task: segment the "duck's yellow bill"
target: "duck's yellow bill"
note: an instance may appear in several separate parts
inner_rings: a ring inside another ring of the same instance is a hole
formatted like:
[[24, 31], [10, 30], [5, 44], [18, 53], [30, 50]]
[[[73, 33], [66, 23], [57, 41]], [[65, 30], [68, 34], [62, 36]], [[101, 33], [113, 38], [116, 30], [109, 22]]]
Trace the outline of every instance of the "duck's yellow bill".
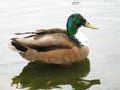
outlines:
[[84, 26], [89, 28], [96, 29], [97, 31], [98, 28], [87, 22], [86, 22]]

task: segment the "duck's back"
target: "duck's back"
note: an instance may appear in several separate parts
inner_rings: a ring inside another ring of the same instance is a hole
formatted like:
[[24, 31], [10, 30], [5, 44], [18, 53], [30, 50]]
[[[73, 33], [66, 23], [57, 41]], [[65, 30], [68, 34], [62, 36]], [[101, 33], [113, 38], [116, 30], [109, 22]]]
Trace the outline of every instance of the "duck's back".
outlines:
[[55, 28], [53, 29], [46, 29], [36, 30], [36, 32], [29, 32], [21, 33], [17, 33], [15, 34], [21, 35], [25, 34], [29, 34], [31, 35], [21, 38], [14, 38], [10, 39], [13, 40], [11, 41], [17, 44], [21, 45], [27, 48], [37, 49], [35, 50], [40, 51], [40, 50], [42, 51], [46, 50], [44, 51], [48, 50], [66, 48], [72, 48], [74, 45], [73, 41], [71, 40], [67, 34], [66, 30], [62, 29]]

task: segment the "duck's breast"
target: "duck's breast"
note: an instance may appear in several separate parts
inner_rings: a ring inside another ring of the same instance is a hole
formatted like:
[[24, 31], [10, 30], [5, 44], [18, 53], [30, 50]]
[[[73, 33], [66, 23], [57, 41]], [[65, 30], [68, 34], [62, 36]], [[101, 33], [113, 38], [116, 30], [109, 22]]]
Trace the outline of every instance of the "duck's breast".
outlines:
[[88, 39], [82, 32], [78, 31], [78, 33], [76, 33], [75, 37], [77, 38], [79, 42], [81, 42], [82, 45], [90, 47], [89, 46], [89, 40]]

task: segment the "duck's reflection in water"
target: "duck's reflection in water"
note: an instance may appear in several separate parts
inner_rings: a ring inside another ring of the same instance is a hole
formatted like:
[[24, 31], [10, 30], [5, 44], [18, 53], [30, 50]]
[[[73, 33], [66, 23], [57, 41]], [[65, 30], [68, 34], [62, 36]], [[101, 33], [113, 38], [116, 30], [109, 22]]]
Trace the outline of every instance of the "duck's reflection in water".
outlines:
[[86, 80], [82, 78], [88, 75], [87, 74], [90, 72], [90, 63], [89, 59], [86, 59], [78, 63], [74, 63], [71, 67], [66, 69], [67, 68], [63, 68], [57, 65], [52, 65], [39, 62], [35, 61], [33, 62], [29, 62], [27, 66], [25, 66], [21, 73], [20, 72], [19, 76], [14, 76], [16, 77], [12, 78], [12, 85], [16, 84], [17, 86], [17, 88], [29, 88], [28, 90], [44, 89], [47, 90], [54, 88], [60, 88], [59, 85], [70, 85], [76, 90], [85, 90], [89, 88], [93, 85], [100, 84], [100, 80], [99, 79], [91, 80]]

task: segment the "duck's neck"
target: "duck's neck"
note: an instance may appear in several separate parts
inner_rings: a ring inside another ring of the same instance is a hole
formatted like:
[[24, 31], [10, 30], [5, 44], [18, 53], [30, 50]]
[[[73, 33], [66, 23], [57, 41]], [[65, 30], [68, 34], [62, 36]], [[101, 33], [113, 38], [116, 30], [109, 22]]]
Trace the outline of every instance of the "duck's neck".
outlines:
[[79, 27], [78, 26], [74, 24], [74, 22], [72, 18], [69, 18], [67, 22], [67, 26], [66, 24], [67, 28], [68, 36], [72, 39], [76, 38], [75, 37], [75, 33], [76, 34]]
[[78, 26], [77, 28], [76, 26], [72, 24], [68, 24], [67, 27], [67, 32], [69, 37], [78, 45], [80, 44], [80, 43], [76, 37], [75, 36], [78, 30]]
[[75, 25], [70, 25], [66, 27], [68, 28], [67, 29], [68, 35], [72, 38], [74, 38], [76, 33], [77, 33], [78, 28], [76, 27], [73, 26]]

